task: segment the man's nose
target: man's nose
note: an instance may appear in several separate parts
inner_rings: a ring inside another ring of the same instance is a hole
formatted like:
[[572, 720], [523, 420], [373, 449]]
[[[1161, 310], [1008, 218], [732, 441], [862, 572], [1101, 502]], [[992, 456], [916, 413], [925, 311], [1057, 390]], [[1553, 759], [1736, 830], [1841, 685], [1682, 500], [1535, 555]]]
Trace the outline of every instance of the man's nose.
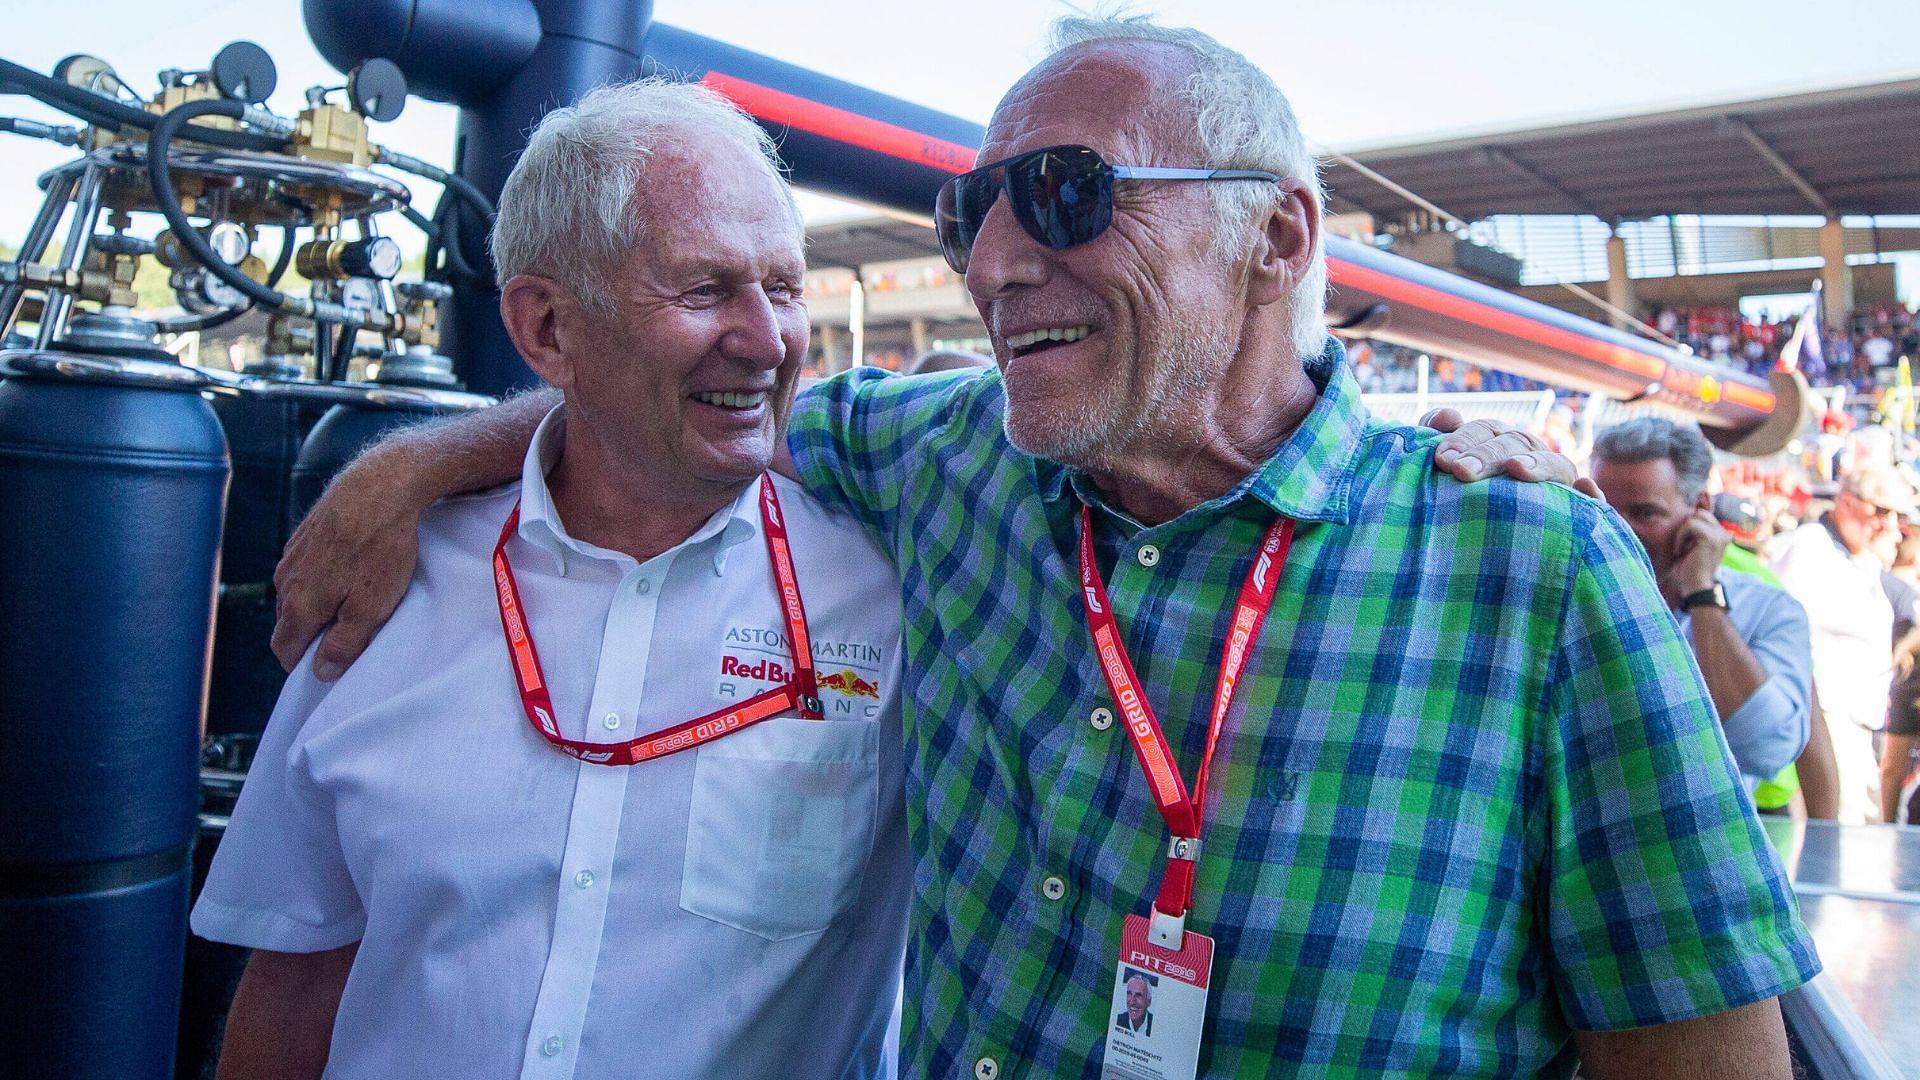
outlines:
[[985, 317], [987, 305], [1021, 286], [1031, 286], [1043, 283], [1048, 273], [1047, 250], [1025, 232], [1016, 219], [1003, 193], [990, 208], [975, 238], [969, 258], [966, 279], [967, 289]]
[[729, 305], [730, 326], [720, 345], [728, 357], [748, 361], [763, 369], [777, 368], [787, 356], [779, 315], [772, 300], [761, 287], [741, 289]]

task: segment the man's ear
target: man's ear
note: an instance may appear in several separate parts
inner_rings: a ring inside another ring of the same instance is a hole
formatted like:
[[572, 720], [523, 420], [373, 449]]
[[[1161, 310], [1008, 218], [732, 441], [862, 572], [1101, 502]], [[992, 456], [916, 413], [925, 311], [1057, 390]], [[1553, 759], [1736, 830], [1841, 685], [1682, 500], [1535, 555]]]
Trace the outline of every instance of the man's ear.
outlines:
[[1713, 503], [1713, 496], [1703, 489], [1696, 498], [1694, 505], [1696, 510], [1711, 512]]
[[1320, 217], [1313, 193], [1298, 180], [1284, 180], [1280, 184], [1284, 197], [1270, 209], [1260, 224], [1261, 232], [1250, 267], [1249, 300], [1255, 307], [1278, 302], [1302, 282], [1319, 241]]
[[502, 289], [500, 309], [505, 327], [517, 350], [531, 369], [547, 383], [562, 390], [570, 389], [575, 377], [574, 360], [565, 345], [575, 338], [586, 315], [569, 291], [551, 279], [534, 275], [519, 275], [509, 280]]

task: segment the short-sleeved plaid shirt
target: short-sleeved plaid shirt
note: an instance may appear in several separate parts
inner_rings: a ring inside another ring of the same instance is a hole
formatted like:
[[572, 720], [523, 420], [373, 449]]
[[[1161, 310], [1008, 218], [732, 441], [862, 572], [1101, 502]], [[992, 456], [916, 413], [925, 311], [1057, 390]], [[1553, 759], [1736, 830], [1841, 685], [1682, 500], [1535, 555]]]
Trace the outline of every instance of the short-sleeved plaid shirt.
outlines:
[[1432, 434], [1371, 419], [1334, 343], [1331, 375], [1312, 414], [1270, 460], [1234, 490], [1167, 523], [1145, 528], [1106, 506], [1083, 476], [1013, 449], [1002, 430], [1003, 391], [996, 373], [902, 379], [857, 372], [815, 388], [796, 406], [788, 441], [807, 485], [823, 500], [864, 520], [895, 558], [904, 578], [909, 828], [916, 864], [903, 1071], [912, 1076], [965, 1077], [990, 1058], [1002, 1076], [1097, 1076], [1123, 917], [1147, 910], [1164, 864], [1166, 836], [1095, 660], [1076, 583], [1077, 507], [1095, 507], [1098, 553], [1131, 655], [1187, 775], [1197, 762], [1233, 597], [1274, 514], [1300, 521], [1274, 608], [1234, 701], [1214, 764], [1191, 928], [1217, 939], [1200, 1072], [1208, 1076], [1432, 1074], [1527, 1075], [1570, 1067], [1570, 1028], [1614, 1029], [1687, 1019], [1771, 997], [1811, 977], [1820, 967], [1776, 859], [1750, 811], [1698, 674], [1631, 535], [1609, 510], [1562, 487], [1497, 480], [1462, 486], [1432, 471]]

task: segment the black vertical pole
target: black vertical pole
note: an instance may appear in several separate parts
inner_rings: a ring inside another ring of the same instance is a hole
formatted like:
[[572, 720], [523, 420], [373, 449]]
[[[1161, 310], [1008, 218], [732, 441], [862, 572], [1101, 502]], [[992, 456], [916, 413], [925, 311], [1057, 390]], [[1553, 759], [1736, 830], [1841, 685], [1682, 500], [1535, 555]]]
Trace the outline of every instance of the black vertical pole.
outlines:
[[[498, 196], [532, 126], [550, 109], [572, 103], [593, 87], [650, 73], [698, 80], [740, 104], [774, 136], [796, 183], [918, 215], [930, 216], [934, 193], [946, 178], [969, 167], [983, 131], [980, 126], [845, 82], [651, 21], [651, 0], [303, 0], [307, 27], [321, 53], [342, 71], [375, 55], [398, 63], [416, 94], [460, 105], [457, 170], [490, 196]], [[444, 340], [470, 389], [495, 395], [536, 381], [513, 350], [498, 317], [496, 293], [471, 287], [458, 292], [450, 305]], [[468, 214], [462, 218], [463, 250], [476, 257], [485, 250], [482, 225]]]

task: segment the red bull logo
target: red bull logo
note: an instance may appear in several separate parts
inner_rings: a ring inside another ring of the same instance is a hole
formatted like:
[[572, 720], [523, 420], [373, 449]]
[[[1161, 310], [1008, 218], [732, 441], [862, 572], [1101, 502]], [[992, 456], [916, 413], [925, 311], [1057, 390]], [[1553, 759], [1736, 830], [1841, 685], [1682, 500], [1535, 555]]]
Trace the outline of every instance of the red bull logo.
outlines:
[[880, 692], [878, 685], [863, 678], [850, 669], [844, 669], [839, 672], [819, 677], [818, 684], [822, 689], [829, 689], [847, 696], [857, 696], [878, 699]]
[[792, 674], [780, 663], [771, 659], [762, 659], [753, 663], [731, 655], [723, 655], [719, 672], [724, 676], [731, 676], [761, 681], [779, 683], [788, 681]]

